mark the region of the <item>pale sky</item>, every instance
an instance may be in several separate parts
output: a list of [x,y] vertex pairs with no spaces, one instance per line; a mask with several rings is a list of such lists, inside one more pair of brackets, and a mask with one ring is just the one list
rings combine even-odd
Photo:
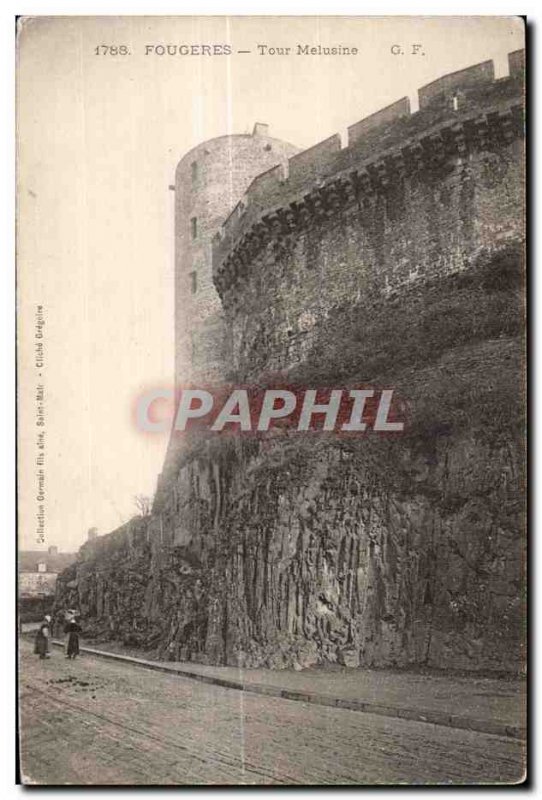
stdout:
[[[175,166],[187,150],[204,140],[225,134],[250,132],[255,121],[269,123],[271,135],[305,148],[338,132],[345,138],[348,126],[407,94],[416,109],[416,90],[439,76],[493,58],[497,77],[507,74],[507,53],[523,46],[523,24],[515,18],[193,17],[46,17],[28,20],[20,38],[18,84],[19,187],[18,208],[19,437],[19,536],[22,549],[36,549],[37,432],[45,430],[45,547],[54,543],[63,551],[77,550],[92,525],[105,534],[129,519],[135,513],[134,494],[153,494],[167,443],[166,437],[139,434],[132,425],[132,405],[142,386],[171,385],[173,376],[173,194],[167,187],[174,182]],[[299,44],[358,47],[358,56],[259,56],[256,44],[294,48]],[[233,56],[145,56],[145,45],[231,44]],[[36,305],[45,307],[45,366],[38,371],[34,358]],[[45,429],[36,427],[36,385],[42,380],[45,390]],[[424,55],[392,56],[391,45],[400,44],[408,51],[412,43],[422,43]],[[127,45],[131,55],[95,55],[97,45]]]

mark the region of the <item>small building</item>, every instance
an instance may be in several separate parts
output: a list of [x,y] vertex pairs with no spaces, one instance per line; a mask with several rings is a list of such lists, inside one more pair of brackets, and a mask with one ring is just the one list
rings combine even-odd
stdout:
[[19,551],[18,558],[18,571],[19,609],[21,622],[28,622],[37,621],[50,611],[54,603],[57,575],[76,560],[76,553],[59,553],[57,546],[51,546],[46,550]]

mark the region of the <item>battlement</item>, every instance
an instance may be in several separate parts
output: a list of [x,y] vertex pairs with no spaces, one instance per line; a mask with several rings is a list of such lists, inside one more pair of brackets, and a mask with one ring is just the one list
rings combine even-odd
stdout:
[[[272,228],[280,217],[286,230],[292,227],[309,195],[317,189],[320,193],[356,172],[358,185],[363,185],[364,192],[374,189],[385,179],[386,174],[393,179],[397,169],[402,170],[405,165],[431,163],[437,150],[456,153],[473,144],[476,137],[484,137],[497,126],[502,115],[510,115],[512,109],[521,111],[523,100],[524,49],[509,54],[509,76],[495,80],[493,61],[487,61],[441,77],[421,88],[418,93],[419,110],[412,114],[409,98],[405,97],[348,127],[348,145],[342,149],[338,133],[308,149],[293,156],[285,163],[262,173],[253,180],[239,204],[233,210],[213,239],[213,273],[215,284],[220,294],[225,262],[242,240],[249,240],[252,248],[265,239],[264,230]],[[503,126],[509,131],[518,125],[517,113],[512,124],[509,119]],[[351,194],[351,188],[342,183],[339,194]]]
[[368,133],[384,124],[391,122],[404,116],[410,116],[410,101],[408,97],[404,97],[383,109],[348,127],[348,143],[349,147]]
[[525,50],[521,49],[508,54],[509,73],[511,77],[523,77],[525,66]]
[[435,104],[448,105],[450,97],[459,100],[460,96],[470,89],[487,83],[491,83],[494,79],[494,66],[492,61],[487,61],[439,78],[421,88],[418,92],[419,108],[421,110]]
[[288,166],[288,179],[294,181],[308,177],[317,178],[325,172],[327,164],[333,162],[333,158],[341,149],[341,140],[339,135],[335,134],[327,139],[300,153],[289,159]]

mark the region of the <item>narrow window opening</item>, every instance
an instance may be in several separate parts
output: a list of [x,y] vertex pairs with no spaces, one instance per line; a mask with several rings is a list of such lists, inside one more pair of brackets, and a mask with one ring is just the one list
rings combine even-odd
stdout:
[[198,165],[196,161],[193,161],[191,165],[191,169],[192,181],[194,184],[197,180],[198,176]]
[[197,219],[198,218],[195,217],[191,218],[191,231],[192,239],[196,239],[197,237]]
[[191,293],[194,294],[197,292],[197,272],[193,270],[190,274],[191,288]]

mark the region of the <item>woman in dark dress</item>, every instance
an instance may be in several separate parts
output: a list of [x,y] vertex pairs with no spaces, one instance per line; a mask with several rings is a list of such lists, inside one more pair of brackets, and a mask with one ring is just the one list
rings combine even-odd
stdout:
[[66,658],[70,658],[75,659],[79,652],[79,635],[82,630],[75,618],[68,620],[63,631],[67,636]]
[[51,619],[50,615],[46,615],[36,634],[34,649],[34,653],[39,655],[40,659],[50,658],[49,644],[51,629],[50,627]]

